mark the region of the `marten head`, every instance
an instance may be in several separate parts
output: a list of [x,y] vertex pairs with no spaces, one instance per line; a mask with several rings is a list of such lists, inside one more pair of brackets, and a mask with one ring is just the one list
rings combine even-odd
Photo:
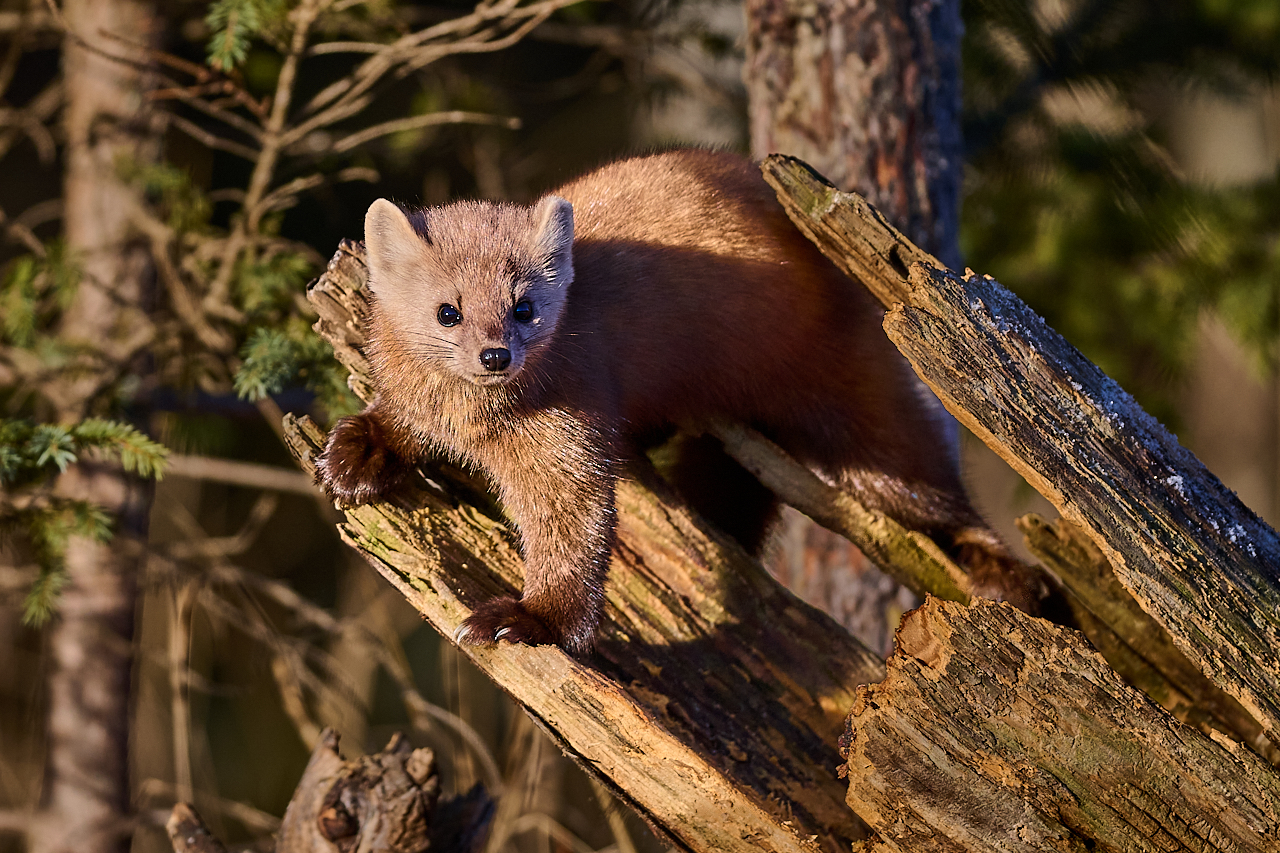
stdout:
[[387,331],[398,337],[398,349],[476,385],[501,385],[516,377],[553,338],[573,276],[573,212],[570,202],[551,195],[529,207],[468,201],[407,213],[383,198],[373,202],[365,217],[365,238],[374,308]]

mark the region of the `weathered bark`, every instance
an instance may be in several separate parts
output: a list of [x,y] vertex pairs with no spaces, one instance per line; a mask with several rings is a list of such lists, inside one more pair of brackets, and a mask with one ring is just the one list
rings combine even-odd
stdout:
[[752,154],[760,159],[777,152],[800,157],[837,185],[864,195],[917,244],[953,265],[959,263],[958,234],[962,153],[960,130],[960,35],[962,28],[958,0],[912,0],[908,2],[807,0],[749,0],[747,7],[748,32],[744,77],[748,91]]
[[1028,617],[1006,605],[977,600],[969,607],[931,600],[904,619],[884,682],[861,690],[841,745],[850,782],[849,805],[881,834],[870,851],[1099,851],[1103,853],[1166,853],[1170,851],[1273,851],[1280,848],[1280,778],[1255,754],[1225,739],[1219,742],[1170,719],[1163,710],[1124,683],[1074,632]]
[[[905,3],[886,0],[749,0],[746,5],[747,39],[743,76],[747,90],[752,154],[759,159],[777,151],[805,158],[836,184],[870,196],[896,225],[951,263],[957,262],[961,171],[959,50],[961,25],[958,0],[913,0]],[[872,647],[887,655],[901,600],[915,604],[847,541],[786,510],[777,548],[768,562],[772,573],[808,601],[838,617]]]
[[[88,501],[107,510],[114,518],[115,539],[106,545],[82,539],[72,540],[66,551],[67,582],[49,638],[52,665],[48,682],[47,768],[42,812],[27,839],[35,853],[103,853],[127,848],[130,834],[128,772],[129,692],[138,546],[144,536],[151,489],[122,474],[117,467],[80,464],[64,473],[56,486],[60,495]],[[144,156],[154,139],[147,126],[139,70],[97,54],[84,45],[112,45],[103,32],[125,33],[134,41],[145,40],[154,27],[148,4],[131,0],[67,0],[62,9],[70,32],[64,42],[65,135],[64,236],[85,275],[59,329],[62,340],[102,352],[103,372],[71,373],[42,389],[63,421],[84,418],[119,366],[112,359],[116,343],[130,334],[131,312],[140,311],[147,287],[148,265],[145,252],[129,245],[127,215],[133,191],[117,177],[120,158]]]
[[782,205],[798,228],[830,259],[851,278],[860,282],[888,309],[907,301],[910,288],[908,281],[911,267],[917,264],[942,268],[941,261],[911,241],[892,225],[881,211],[860,195],[841,191],[811,166],[798,158],[780,155],[767,157],[761,164],[765,180],[774,188]]
[[[828,618],[786,593],[730,539],[708,529],[673,501],[653,472],[639,469],[618,488],[619,530],[608,586],[608,605],[595,660],[576,662],[552,647],[464,648],[473,661],[540,721],[580,763],[668,833],[680,847],[695,850],[841,850],[864,833],[861,825],[843,804],[843,789],[834,776],[836,736],[856,685],[881,678],[882,662]],[[523,568],[512,537],[483,494],[448,465],[425,465],[426,488],[392,504],[349,509],[341,533],[443,634],[450,637],[478,600],[520,588]],[[369,393],[358,318],[364,309],[364,270],[357,245],[345,243],[310,296],[321,317],[317,327],[353,373],[353,388]],[[295,453],[308,470],[324,436],[302,420],[288,426]]]
[[794,221],[840,267],[866,285],[889,308],[885,330],[951,412],[1051,501],[1065,518],[1083,528],[1114,568],[1117,578],[1205,676],[1238,701],[1274,743],[1280,739],[1280,551],[1276,533],[1246,507],[1120,388],[1048,327],[1018,299],[991,280],[974,276],[962,281],[896,231],[864,199],[838,191],[803,163],[779,156],[764,163],[765,174]]
[[[594,661],[575,662],[554,647],[500,646],[464,649],[473,662],[534,715],[581,764],[665,830],[681,847],[693,850],[753,850],[757,841],[779,851],[815,849],[807,837],[818,836],[820,849],[835,851],[863,835],[859,823],[843,806],[833,771],[834,739],[854,685],[879,679],[881,662],[829,619],[788,595],[736,546],[654,495],[657,483],[631,480],[618,488],[619,539],[611,569],[606,616]],[[464,501],[468,495],[442,468],[426,471],[428,487],[395,503],[350,509],[340,531],[443,635],[451,637],[476,602],[521,587],[523,565],[505,524]],[[312,424],[290,421],[287,428],[295,451],[309,470],[324,437]]]
[[[337,751],[338,737],[332,729],[324,730],[289,803],[274,844],[275,853],[349,853],[353,851],[379,851],[383,853],[473,853],[479,846],[492,815],[492,801],[479,784],[463,795],[439,801],[440,784],[433,753],[428,749],[414,749],[402,735],[394,735],[384,751],[344,762]],[[225,847],[211,834],[190,804],[177,803],[166,826],[175,853],[223,853]]]
[[1079,602],[1084,611],[1075,610],[1081,622],[1086,613],[1093,616],[1097,624],[1080,624],[1080,628],[1119,673],[1184,722],[1205,723],[1239,737],[1273,763],[1280,763],[1280,750],[1266,738],[1260,725],[1230,696],[1213,684],[1180,652],[1163,629],[1138,604],[1118,580],[1106,558],[1079,528],[1062,519],[1051,524],[1033,514],[1017,520],[1029,549],[1062,584],[1067,593]]
[[1016,297],[990,279],[915,268],[911,302],[888,313],[885,330],[950,410],[1056,506],[1063,517],[1085,529],[1107,558],[1121,582],[1204,674],[1239,701],[1273,741],[1280,743],[1280,538],[1106,375],[1048,327]]

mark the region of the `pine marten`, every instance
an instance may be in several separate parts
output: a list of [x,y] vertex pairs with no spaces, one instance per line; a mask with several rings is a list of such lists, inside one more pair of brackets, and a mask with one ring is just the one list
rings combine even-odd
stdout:
[[[956,452],[941,410],[881,330],[882,311],[861,285],[848,279],[793,227],[753,163],[730,153],[686,150],[614,162],[558,189],[530,206],[469,201],[407,212],[381,198],[367,210],[365,233],[372,303],[366,349],[380,394],[361,414],[339,420],[318,461],[318,480],[334,498],[349,505],[370,502],[394,490],[416,461],[438,453],[477,467],[489,477],[519,534],[527,570],[523,596],[484,601],[459,629],[458,639],[475,645],[504,641],[557,645],[578,656],[592,649],[615,530],[614,487],[628,457],[675,428],[692,437],[712,418],[740,421],[763,433],[828,482],[941,543],[995,597],[1028,598],[1022,573],[969,503],[959,479]],[[776,499],[708,439],[682,439],[677,443],[669,479],[696,509],[758,551],[776,507]]]

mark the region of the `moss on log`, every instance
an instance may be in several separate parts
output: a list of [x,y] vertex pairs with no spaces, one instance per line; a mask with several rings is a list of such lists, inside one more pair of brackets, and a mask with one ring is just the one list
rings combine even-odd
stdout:
[[1172,851],[1259,853],[1280,849],[1280,778],[1257,755],[1225,738],[1219,742],[1173,720],[1158,706],[1123,682],[1077,633],[1025,615],[1010,606],[977,600],[969,608],[932,599],[904,619],[885,681],[861,690],[841,743],[849,779],[849,803],[881,836],[864,847],[869,851],[1008,851],[1096,851],[1100,853],[1168,853]]
[[[1273,743],[1280,743],[1280,538],[1114,382],[1051,329],[1020,300],[989,277],[952,274],[894,230],[863,198],[840,192],[795,158],[769,157],[762,167],[791,218],[838,266],[868,286],[887,308],[885,331],[949,411],[1055,505],[1063,517],[1082,528],[1111,564],[1119,581],[1203,675],[1237,701]],[[1180,683],[1176,673],[1163,673],[1172,684]]]
[[[696,850],[846,851],[866,830],[843,802],[843,786],[836,777],[836,737],[858,684],[880,679],[884,664],[831,619],[790,595],[732,541],[707,528],[676,502],[651,470],[639,469],[618,488],[619,530],[607,589],[608,603],[595,659],[577,662],[553,647],[463,647],[476,665],[525,707],[577,761],[663,830],[680,848]],[[391,503],[349,509],[339,531],[443,634],[449,638],[474,604],[496,594],[519,591],[523,569],[514,538],[478,483],[445,464],[424,464],[420,485]],[[360,394],[370,392],[359,324],[365,273],[360,246],[346,242],[309,295],[322,317],[316,328],[332,342]],[[325,436],[309,419],[288,419],[285,432],[304,470],[309,470]]]

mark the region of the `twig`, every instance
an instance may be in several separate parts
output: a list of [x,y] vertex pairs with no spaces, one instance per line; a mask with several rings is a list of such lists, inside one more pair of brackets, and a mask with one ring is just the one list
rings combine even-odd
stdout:
[[176,455],[170,457],[166,475],[217,482],[246,487],[314,496],[318,491],[309,477],[296,469],[282,468],[253,463],[210,457],[187,455]]
[[5,112],[2,122],[10,126],[0,133],[0,157],[4,156],[12,146],[22,129],[31,140],[42,163],[51,162],[56,153],[56,146],[52,134],[44,126],[44,122],[50,119],[63,102],[62,82],[60,78],[52,82],[23,108]]
[[38,257],[43,258],[47,257],[47,251],[44,245],[35,235],[30,228],[22,224],[20,220],[10,220],[0,207],[0,226],[11,239],[24,245],[30,251]]
[[322,728],[307,709],[301,683],[295,671],[295,664],[301,664],[300,656],[294,653],[288,655],[277,651],[272,660],[271,670],[278,687],[283,709],[292,721],[300,737],[310,750],[319,740]]
[[169,296],[170,304],[178,317],[206,348],[213,353],[229,354],[235,343],[229,334],[212,326],[170,256],[170,248],[175,242],[173,229],[158,219],[141,202],[135,202],[130,212],[132,224],[150,241],[151,254],[161,281]]
[[[251,829],[266,833],[274,832],[280,826],[280,818],[246,803],[227,799],[202,792],[201,801],[212,806],[219,812],[238,821]],[[149,778],[142,781],[139,787],[139,795],[143,801],[156,800],[177,800],[177,787],[170,782],[156,778]]]
[[181,87],[174,87],[171,91],[174,99],[190,106],[231,127],[244,133],[256,141],[261,142],[263,138],[263,132],[261,127],[230,111],[217,106],[205,99],[197,96]]
[[29,229],[33,229],[48,222],[60,219],[64,216],[64,200],[58,196],[35,204],[23,211],[17,218],[15,222]]
[[523,814],[512,822],[509,838],[531,830],[540,830],[550,839],[555,841],[559,845],[576,853],[594,853],[593,848],[582,840],[552,817],[543,813]]
[[260,203],[266,211],[275,211],[285,209],[296,204],[296,195],[327,183],[339,183],[351,181],[363,181],[376,182],[379,176],[375,170],[363,167],[353,167],[340,171],[332,176],[319,173],[295,179],[277,188],[264,197]]
[[195,84],[190,87],[176,87],[154,90],[147,94],[152,100],[175,96],[178,91],[185,88],[189,91],[194,88],[204,91],[190,92],[194,95],[221,92],[251,112],[261,120],[265,118],[267,113],[265,100],[257,100],[231,77],[220,73],[205,65],[195,63],[117,34],[104,30],[99,34],[129,47],[146,57],[150,61],[187,74],[195,78]]
[[252,161],[258,156],[258,151],[245,145],[221,137],[205,129],[176,113],[170,112],[168,118],[178,129],[210,148],[227,152],[248,160]]
[[238,584],[258,590],[311,626],[333,635],[349,635],[366,646],[397,683],[413,726],[421,731],[432,731],[432,720],[449,727],[466,743],[481,764],[487,789],[497,797],[502,788],[501,775],[482,738],[468,723],[445,709],[431,703],[422,696],[414,685],[411,669],[401,649],[392,649],[384,638],[349,620],[338,620],[327,611],[304,599],[288,586],[226,563],[220,563],[210,568],[210,575],[215,581]]
[[249,516],[234,535],[225,537],[207,537],[186,508],[180,503],[170,506],[169,515],[188,537],[186,541],[178,541],[168,546],[168,554],[174,559],[200,559],[215,560],[244,553],[251,546],[278,506],[278,495],[268,491],[259,495],[250,511]]
[[[396,67],[419,68],[446,55],[490,49],[500,49],[515,41],[488,42],[494,47],[467,49],[475,41],[486,42],[496,29],[475,33],[479,27],[494,21],[515,20],[532,16],[539,24],[558,9],[581,0],[545,0],[527,7],[518,7],[518,0],[504,0],[496,4],[479,3],[470,15],[461,16],[404,36],[378,53],[374,54],[354,71],[318,93],[302,108],[302,115],[311,117],[293,129],[291,143],[317,128],[329,125],[359,111],[356,103],[367,104],[366,92]],[[434,40],[470,33],[466,38],[443,45],[425,44]],[[522,27],[518,31],[521,37],[532,28]]]
[[637,853],[635,846],[626,827],[625,820],[617,802],[608,791],[596,778],[592,777],[590,781],[599,804],[604,813],[614,839],[618,853]]
[[383,122],[343,138],[333,144],[332,151],[339,153],[352,149],[384,135],[444,124],[477,124],[497,126],[513,130],[519,129],[521,122],[517,117],[507,117],[481,113],[454,110],[445,112],[439,112]]
[[187,680],[191,616],[197,589],[196,580],[190,579],[174,590],[169,626],[169,644],[168,667],[170,687],[172,739],[174,755],[174,776],[179,800],[190,802],[194,796],[190,741],[190,712]]
[[204,300],[205,308],[227,302],[237,258],[250,242],[248,235],[257,232],[265,211],[260,203],[268,190],[279,157],[285,146],[283,136],[299,63],[305,50],[310,29],[323,6],[322,0],[307,0],[289,16],[294,25],[291,43],[277,80],[270,113],[261,132],[262,147],[255,160],[242,208],[244,216],[238,219],[222,255],[217,273]]

